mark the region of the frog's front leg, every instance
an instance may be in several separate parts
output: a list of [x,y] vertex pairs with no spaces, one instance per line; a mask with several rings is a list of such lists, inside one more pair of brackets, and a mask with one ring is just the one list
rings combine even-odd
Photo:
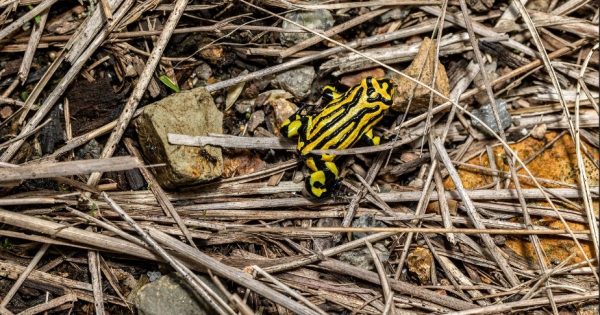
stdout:
[[338,99],[344,94],[339,89],[334,86],[328,85],[322,89],[322,96],[323,102],[324,104],[328,104],[334,100]]
[[291,138],[297,136],[302,128],[306,126],[308,117],[306,115],[302,115],[301,113],[305,105],[303,105],[293,114],[289,118],[284,121],[279,130],[282,135],[288,138]]
[[362,135],[361,139],[360,140],[364,142],[366,144],[370,146],[375,146],[380,144],[380,140],[381,140],[379,136],[374,136],[373,131],[371,128],[369,131]]

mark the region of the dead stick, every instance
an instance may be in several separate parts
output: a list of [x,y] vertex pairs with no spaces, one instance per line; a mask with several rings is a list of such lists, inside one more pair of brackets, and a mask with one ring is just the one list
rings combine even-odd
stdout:
[[[281,228],[249,227],[247,228],[232,228],[232,230],[250,233],[279,233],[283,234],[287,233],[314,232],[323,233],[321,232],[344,233],[399,233],[437,233],[442,234],[451,233],[491,235],[557,235],[568,236],[567,230],[559,229],[528,230],[526,229],[489,229],[467,228],[421,228],[381,227],[320,227],[298,228]],[[579,235],[589,235],[590,230],[577,230],[572,233]]]
[[51,163],[45,163],[28,165],[16,168],[0,168],[0,182],[19,180],[56,177],[91,173],[95,171],[119,171],[133,169],[141,166],[135,157],[125,157],[117,157],[105,159],[82,160]]
[[34,306],[23,311],[17,314],[20,315],[30,315],[39,314],[46,311],[59,306],[66,303],[71,302],[77,301],[77,297],[75,293],[70,293],[48,301],[44,303]]
[[26,13],[18,19],[6,27],[0,30],[0,41],[6,37],[23,26],[27,22],[47,9],[59,0],[46,0],[35,7],[31,10]]
[[[109,33],[108,29],[101,31],[92,42],[72,65],[51,93],[47,97],[39,108],[34,116],[30,118],[26,125],[21,130],[20,135],[26,134],[37,127],[44,117],[53,107],[63,93],[79,73],[81,69],[100,45],[102,44]],[[64,57],[63,53],[52,64],[50,68],[44,75],[27,100],[25,108],[32,106],[34,102],[42,91],[43,85],[49,81],[51,77],[60,65]],[[4,162],[8,162],[20,148],[26,139],[21,139],[7,148],[0,157],[0,161]],[[120,20],[128,11],[131,5],[133,5],[134,0],[127,0],[119,9],[115,15],[115,21]]]
[[[513,311],[517,308],[528,308],[547,305],[549,301],[547,296],[542,298],[537,298],[524,301],[512,302],[494,305],[451,313],[448,315],[459,315],[492,314],[497,314],[505,312]],[[554,297],[554,302],[558,304],[568,303],[589,300],[597,300],[598,298],[599,291],[598,290],[580,294],[556,295]]]
[[[149,185],[151,190],[159,204],[167,216],[172,217],[190,245],[196,248],[197,247],[193,240],[190,232],[166,194],[150,170],[145,168],[140,168],[141,173]],[[142,163],[143,159],[142,155],[134,145],[132,140],[128,138],[125,138],[124,143],[128,151],[132,154]]]
[[6,307],[14,295],[18,290],[29,275],[35,268],[37,264],[41,259],[51,244],[43,244],[40,248],[27,267],[10,289],[5,295],[1,303],[0,302],[0,307]]
[[179,261],[174,258],[169,254],[149,235],[115,202],[103,191],[102,197],[111,207],[115,211],[120,215],[123,220],[127,222],[154,251],[178,272],[179,272],[192,288],[216,311],[220,314],[235,314],[235,312],[211,289],[185,266]]
[[[355,18],[341,24],[333,27],[323,33],[326,36],[332,36],[350,28],[360,24],[371,19],[380,15],[390,10],[389,8],[372,11],[363,15],[359,15]],[[285,58],[305,49],[324,40],[318,36],[313,36],[291,47],[286,49],[280,53],[280,58]]]
[[269,299],[287,308],[296,314],[312,314],[317,315],[318,313],[309,308],[290,299],[260,282],[254,279],[248,274],[237,269],[226,265],[196,249],[156,229],[149,227],[148,232],[152,238],[166,246],[176,251],[183,257],[189,260],[199,267],[210,269],[217,275],[228,279],[255,292],[256,293]]

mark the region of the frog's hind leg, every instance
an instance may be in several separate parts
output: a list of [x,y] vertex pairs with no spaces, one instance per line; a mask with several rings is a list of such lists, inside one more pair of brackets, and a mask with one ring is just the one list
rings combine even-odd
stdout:
[[370,146],[375,146],[380,144],[380,140],[381,140],[379,136],[374,136],[373,131],[371,128],[369,131],[362,135],[361,139],[360,140],[366,144]]
[[305,186],[306,190],[312,197],[319,198],[324,198],[330,196],[334,189],[338,180],[339,174],[339,170],[333,161],[325,161],[317,157],[310,157],[306,160],[306,164],[313,172],[305,179]]
[[337,181],[337,176],[329,170],[325,169],[326,170],[319,170],[310,174],[305,181],[305,186],[306,190],[312,197],[317,198],[326,198],[332,194]]
[[283,122],[279,130],[282,135],[288,138],[291,138],[297,136],[302,128],[302,127],[306,125],[306,116],[301,114],[302,111],[307,104],[303,104],[298,110],[287,119]]

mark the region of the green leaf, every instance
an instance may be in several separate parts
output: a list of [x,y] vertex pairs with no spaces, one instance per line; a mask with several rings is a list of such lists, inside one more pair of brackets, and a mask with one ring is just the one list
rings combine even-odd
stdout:
[[160,81],[172,90],[177,93],[180,92],[180,88],[178,87],[177,83],[172,80],[166,75],[161,75],[159,78]]
[[[41,20],[41,16],[39,15],[35,16],[34,19],[35,23],[39,25]],[[32,10],[33,8],[33,6],[31,5],[29,5],[27,6],[29,10]]]
[[26,101],[27,100],[29,96],[29,92],[25,91],[23,91],[20,93],[20,97],[22,101]]

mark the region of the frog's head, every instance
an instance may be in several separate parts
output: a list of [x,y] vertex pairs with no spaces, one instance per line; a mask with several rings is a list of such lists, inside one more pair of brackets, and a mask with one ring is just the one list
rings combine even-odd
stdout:
[[367,100],[370,102],[375,102],[379,101],[388,106],[392,105],[395,87],[391,80],[387,79],[377,79],[370,77],[368,77],[362,80],[361,85],[366,92]]

